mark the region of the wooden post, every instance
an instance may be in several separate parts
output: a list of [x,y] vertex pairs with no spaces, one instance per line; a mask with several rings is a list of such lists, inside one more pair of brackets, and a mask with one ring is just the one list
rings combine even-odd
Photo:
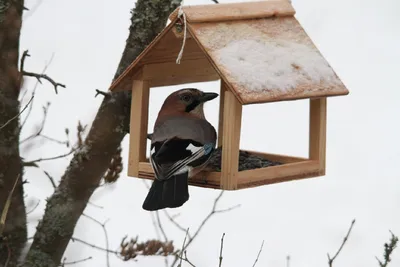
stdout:
[[221,189],[229,190],[233,190],[237,189],[238,169],[239,160],[240,138],[241,127],[242,109],[242,105],[238,101],[233,93],[228,90],[227,89],[224,93],[225,96],[223,108],[223,131],[224,135],[222,141],[221,180]]
[[130,135],[129,154],[129,158],[128,175],[138,177],[139,171],[139,162],[142,162],[146,160],[146,149],[148,121],[149,92],[149,86],[147,81],[138,80],[134,80],[132,88],[131,114],[130,119]]
[[322,98],[314,99],[310,99],[310,111],[309,146],[309,159],[314,160],[318,160],[320,168],[320,175],[325,175],[326,155],[326,129],[327,107],[327,101],[326,96]]
[[223,132],[223,124],[224,118],[223,120],[224,112],[224,107],[225,91],[227,91],[227,88],[225,83],[221,78],[220,90],[220,94],[219,115],[218,134],[218,147],[222,146]]

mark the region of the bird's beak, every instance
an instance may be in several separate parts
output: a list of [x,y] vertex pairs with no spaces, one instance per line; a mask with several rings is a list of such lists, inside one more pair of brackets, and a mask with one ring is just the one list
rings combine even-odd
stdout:
[[210,92],[211,93],[205,92],[207,93],[203,93],[202,97],[201,95],[199,99],[201,102],[206,102],[211,100],[214,99],[219,96],[219,94]]

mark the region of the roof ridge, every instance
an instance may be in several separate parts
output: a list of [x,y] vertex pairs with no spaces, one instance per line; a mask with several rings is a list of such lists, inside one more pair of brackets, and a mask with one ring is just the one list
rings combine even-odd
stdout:
[[[294,16],[296,12],[289,0],[266,0],[264,1],[243,2],[237,3],[224,3],[212,5],[213,4],[201,5],[192,5],[182,6],[183,11],[185,12],[187,21],[190,23],[213,22],[231,21],[236,20],[258,19],[271,17]],[[177,17],[180,7],[179,7],[173,11],[169,17],[170,21]]]

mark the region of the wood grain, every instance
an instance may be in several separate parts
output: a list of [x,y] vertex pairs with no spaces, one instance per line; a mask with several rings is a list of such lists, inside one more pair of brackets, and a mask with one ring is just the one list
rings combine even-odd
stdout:
[[130,135],[129,154],[128,175],[137,177],[139,173],[139,162],[146,159],[146,145],[147,139],[148,117],[149,95],[149,86],[147,81],[136,80],[133,82],[132,91],[131,113],[130,122]]

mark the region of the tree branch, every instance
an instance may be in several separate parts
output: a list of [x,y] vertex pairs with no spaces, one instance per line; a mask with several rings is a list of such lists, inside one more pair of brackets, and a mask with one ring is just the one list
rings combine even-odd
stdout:
[[[101,180],[108,167],[115,152],[129,129],[131,94],[128,90],[123,92],[113,93],[110,98],[104,98],[84,143],[85,150],[75,152],[71,162],[54,193],[47,202],[44,216],[38,226],[31,246],[24,263],[23,267],[54,266],[59,265],[77,222],[95,189],[99,186]],[[156,0],[152,1],[138,0],[132,14],[129,35],[120,63],[114,77],[115,80],[157,35],[164,29],[169,15],[181,2],[176,0]],[[39,263],[34,266],[30,263]]]
[[380,267],[387,267],[388,265],[391,261],[391,255],[396,247],[399,240],[400,239],[396,236],[390,231],[391,235],[391,238],[389,242],[384,244],[384,260],[383,262],[376,257]]
[[43,84],[42,83],[41,79],[44,79],[51,83],[54,87],[55,93],[58,94],[58,92],[57,88],[60,87],[66,88],[67,87],[63,84],[59,83],[55,81],[47,75],[42,73],[42,74],[31,72],[26,71],[24,70],[25,60],[28,57],[30,57],[28,50],[25,50],[21,58],[21,66],[20,71],[24,76],[33,77],[37,79],[39,83]]
[[85,258],[80,260],[70,262],[66,262],[66,258],[65,257],[61,265],[59,266],[64,267],[66,265],[72,265],[84,262],[92,259],[91,255],[90,257]]
[[219,263],[219,267],[223,266],[222,265],[222,261],[223,259],[222,255],[223,249],[223,245],[225,234],[224,232],[221,238],[220,249]]
[[355,223],[355,219],[353,219],[346,235],[344,238],[342,243],[335,255],[334,255],[332,259],[329,254],[329,253],[327,254],[329,267],[332,267],[333,265],[334,260],[335,260],[341,251],[347,241],[353,227]]
[[255,267],[258,261],[260,255],[262,251],[264,243],[264,240],[263,240],[259,251],[256,259],[253,265],[253,267]]

